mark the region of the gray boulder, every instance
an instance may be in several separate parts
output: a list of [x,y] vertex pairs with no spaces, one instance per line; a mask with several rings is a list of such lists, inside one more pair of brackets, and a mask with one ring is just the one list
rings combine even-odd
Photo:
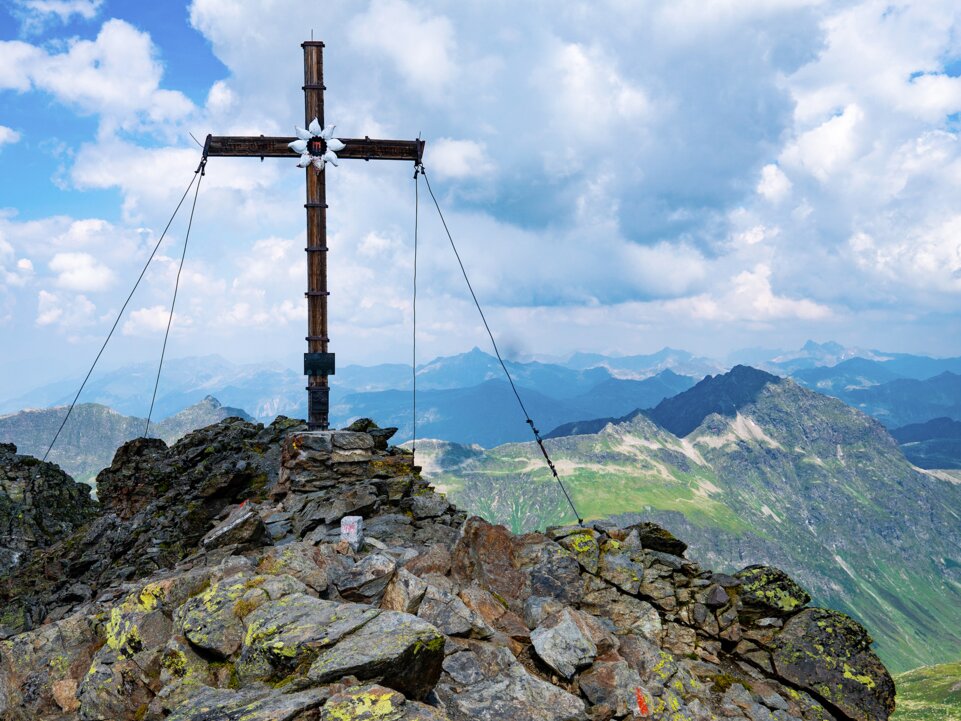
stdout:
[[550,617],[540,626],[531,632],[531,641],[538,656],[564,678],[570,679],[580,670],[590,665],[597,656],[598,648],[575,617],[571,609],[565,608]]
[[263,605],[246,618],[246,630],[238,671],[242,679],[250,681],[281,679],[301,665],[315,658],[319,650],[331,646],[377,617],[381,612],[377,609],[355,604],[344,604],[323,600],[302,594],[293,594]]
[[409,698],[422,699],[433,689],[440,675],[444,654],[445,637],[432,625],[416,617],[398,612],[384,611],[364,626],[332,647],[322,651],[310,668],[308,676],[311,682],[319,684],[338,680],[345,676],[353,676],[361,680],[375,680],[402,693]]
[[280,691],[245,689],[241,690],[217,689],[205,687],[175,709],[166,721],[223,721],[227,720],[260,721],[293,721],[308,718],[307,713],[322,706],[331,694],[330,689],[320,688],[310,689],[296,693],[285,694]]

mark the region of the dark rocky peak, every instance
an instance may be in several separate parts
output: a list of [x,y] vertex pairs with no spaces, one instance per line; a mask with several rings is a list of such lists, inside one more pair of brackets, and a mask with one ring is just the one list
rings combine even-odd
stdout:
[[475,517],[468,519],[423,480],[410,452],[386,446],[391,432],[363,419],[350,430],[309,433],[291,421],[263,427],[232,419],[192,434],[170,448],[155,440],[128,443],[101,478],[107,513],[32,561],[33,576],[18,572],[6,588],[23,620],[0,644],[0,714],[4,718],[49,720],[244,721],[585,721],[730,718],[742,721],[885,721],[893,710],[894,683],[871,649],[871,640],[855,621],[831,610],[808,608],[809,595],[778,569],[755,565],[734,576],[712,573],[686,557],[686,544],[655,524],[601,521],[518,536]]
[[890,431],[891,434],[900,444],[918,442],[934,439],[961,439],[961,422],[947,417],[938,417],[922,423],[910,424]]
[[645,414],[656,423],[679,437],[686,436],[697,428],[711,413],[733,418],[741,408],[754,402],[765,387],[769,384],[782,382],[782,378],[748,366],[738,365],[725,374],[707,376],[692,388],[662,402]]
[[90,487],[76,482],[54,464],[43,462],[31,456],[17,454],[16,444],[0,442],[0,574],[7,572],[30,550],[49,546],[75,530],[95,515],[98,505],[90,496]]

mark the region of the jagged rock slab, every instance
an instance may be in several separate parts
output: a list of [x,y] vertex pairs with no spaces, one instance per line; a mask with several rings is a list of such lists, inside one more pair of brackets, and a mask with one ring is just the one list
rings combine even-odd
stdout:
[[296,693],[287,694],[262,690],[236,690],[204,688],[192,698],[185,702],[167,717],[167,721],[298,721],[307,718],[306,713],[321,707],[330,697],[330,690],[324,688],[307,690]]
[[444,636],[432,625],[416,617],[392,611],[385,611],[356,632],[319,655],[308,672],[308,678],[315,683],[323,683],[337,680],[345,676],[354,676],[362,680],[377,679],[385,685],[400,691],[410,698],[423,699],[432,690],[440,675],[444,652]]

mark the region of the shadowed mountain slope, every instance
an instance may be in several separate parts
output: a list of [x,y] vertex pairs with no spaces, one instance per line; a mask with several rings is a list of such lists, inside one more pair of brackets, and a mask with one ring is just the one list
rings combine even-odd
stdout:
[[842,400],[876,418],[891,429],[914,423],[921,423],[937,417],[947,417],[961,421],[961,375],[947,371],[926,380],[900,379],[874,387],[853,390],[843,395]]
[[892,436],[899,442],[907,458],[916,466],[927,469],[961,469],[961,421],[943,417],[933,419],[924,423],[910,424],[891,431]]
[[753,402],[761,391],[770,383],[780,382],[777,376],[740,364],[727,373],[715,376],[708,376],[686,391],[663,401],[645,414],[655,422],[679,437],[683,437],[694,431],[711,413],[727,417],[734,417],[739,409]]

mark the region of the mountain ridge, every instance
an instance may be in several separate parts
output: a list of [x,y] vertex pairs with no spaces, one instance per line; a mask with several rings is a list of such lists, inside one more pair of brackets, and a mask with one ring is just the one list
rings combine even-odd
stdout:
[[[84,482],[90,482],[101,469],[109,466],[116,450],[124,443],[143,434],[146,428],[146,419],[126,416],[111,408],[96,403],[84,403],[76,405],[49,455],[51,461],[57,463],[73,477]],[[30,410],[0,416],[0,440],[16,444],[21,453],[43,458],[69,408],[65,406],[51,408]],[[243,409],[224,406],[214,397],[208,396],[202,400],[160,421],[151,423],[148,437],[161,438],[171,444],[191,431],[229,417],[252,419]]]
[[[589,518],[629,509],[682,535],[717,567],[725,568],[757,558],[768,558],[800,578],[820,598],[861,618],[879,641],[882,657],[899,670],[946,659],[961,640],[950,628],[961,627],[961,559],[956,507],[961,509],[961,487],[913,469],[882,424],[837,400],[809,391],[789,379],[774,378],[758,390],[753,388],[727,408],[727,414],[703,413],[717,398],[708,392],[697,407],[700,424],[680,438],[643,415],[595,434],[554,439],[547,447],[580,512]],[[532,444],[508,444],[462,460],[455,472],[431,474],[461,506],[502,521],[519,530],[557,522],[570,514]],[[710,391],[715,379],[701,389]]]

